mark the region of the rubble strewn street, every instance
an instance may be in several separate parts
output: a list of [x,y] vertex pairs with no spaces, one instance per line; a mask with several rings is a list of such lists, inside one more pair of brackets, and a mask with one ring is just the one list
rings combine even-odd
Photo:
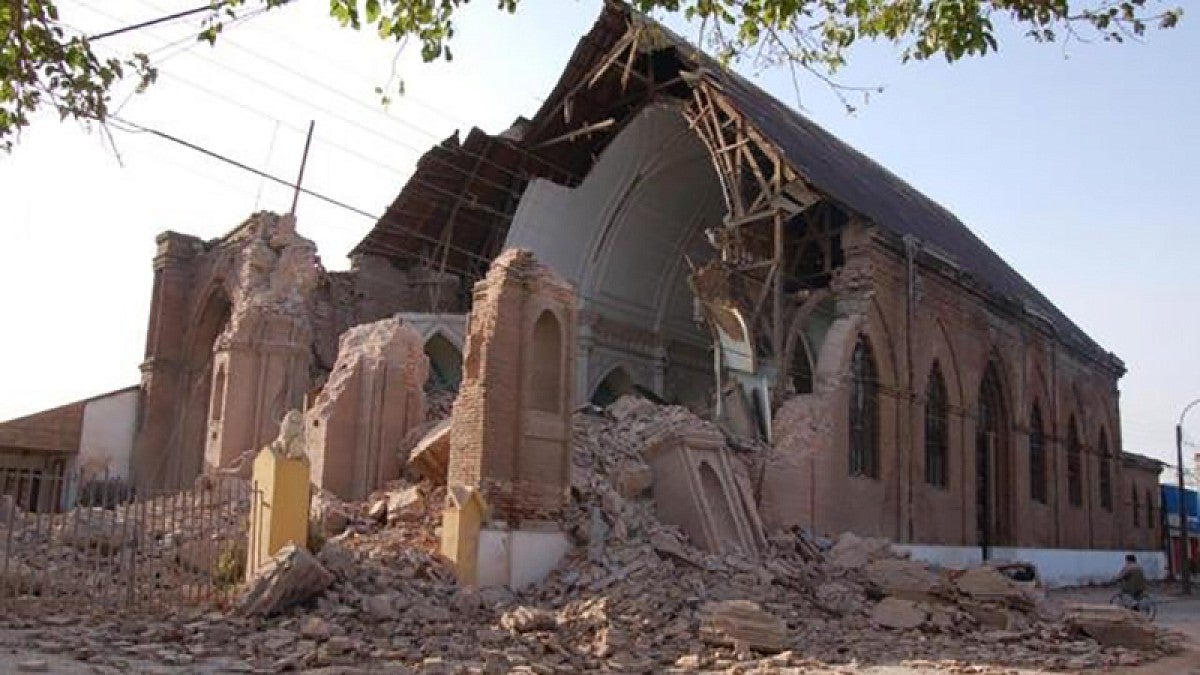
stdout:
[[886,541],[845,534],[835,542],[819,542],[798,531],[772,533],[761,556],[715,555],[701,550],[655,517],[640,449],[667,429],[707,424],[681,407],[662,407],[626,396],[606,411],[583,411],[575,416],[570,532],[577,546],[546,581],[521,590],[459,588],[449,565],[437,553],[445,488],[428,481],[394,483],[358,504],[326,504],[343,531],[323,541],[315,557],[289,546],[244,591],[241,613],[181,609],[171,616],[7,616],[0,625],[7,635],[20,635],[18,647],[68,657],[101,672],[124,672],[135,665],[200,672],[274,672],[341,667],[381,672],[562,672],[602,670],[625,672],[793,672],[850,671],[883,662],[950,672],[1008,672],[1009,668],[1076,670],[1143,663],[1180,649],[1172,635],[1121,609],[1064,607],[986,567],[960,572],[934,570],[895,554]]

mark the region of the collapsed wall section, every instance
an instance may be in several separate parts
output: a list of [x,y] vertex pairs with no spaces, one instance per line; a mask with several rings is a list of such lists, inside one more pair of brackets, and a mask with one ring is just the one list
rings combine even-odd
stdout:
[[302,406],[306,395],[322,387],[338,356],[339,336],[351,326],[388,317],[400,311],[460,310],[462,301],[457,277],[420,268],[401,269],[379,256],[357,255],[349,272],[328,273],[321,264],[314,243],[296,233],[294,218],[261,211],[224,237],[206,242],[192,236],[169,232],[159,235],[141,390],[140,423],[132,465],[136,484],[154,489],[186,486],[203,471],[246,469],[248,456],[272,438],[284,412]]
[[399,476],[400,468],[397,451],[401,441],[408,432],[424,421],[424,396],[422,388],[428,374],[428,363],[419,334],[396,317],[352,328],[341,336],[338,359],[326,385],[306,414],[307,440],[313,483],[345,500],[361,500],[384,483]]

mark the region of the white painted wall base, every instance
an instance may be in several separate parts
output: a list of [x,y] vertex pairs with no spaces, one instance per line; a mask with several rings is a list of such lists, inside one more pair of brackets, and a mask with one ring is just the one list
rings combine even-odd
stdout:
[[[1111,582],[1124,563],[1124,556],[1129,552],[1122,550],[1091,550],[995,547],[991,551],[991,560],[1032,562],[1037,567],[1043,583],[1052,588],[1106,583]],[[982,563],[980,547],[895,544],[893,549],[910,552],[912,558],[947,568],[959,569]],[[1133,551],[1151,581],[1166,578],[1166,557],[1162,551]]]
[[478,569],[478,583],[482,587],[504,585],[516,590],[544,579],[558,564],[566,553],[574,547],[565,533],[558,531],[511,530],[507,529],[483,528],[480,533]]

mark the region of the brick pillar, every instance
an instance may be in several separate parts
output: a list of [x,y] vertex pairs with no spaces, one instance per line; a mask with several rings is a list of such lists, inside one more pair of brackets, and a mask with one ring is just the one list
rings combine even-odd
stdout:
[[140,367],[142,392],[140,424],[131,462],[131,477],[135,484],[150,487],[160,487],[165,479],[171,438],[176,420],[178,402],[183,398],[183,378],[184,338],[196,257],[202,243],[194,237],[167,232],[157,236],[157,251],[153,262],[154,278],[144,360]]
[[570,447],[575,355],[576,296],[569,284],[525,250],[511,249],[497,258],[486,278],[476,285],[466,344],[464,379],[454,408],[448,485],[479,488],[493,518],[514,526],[523,521],[557,521],[570,496]]

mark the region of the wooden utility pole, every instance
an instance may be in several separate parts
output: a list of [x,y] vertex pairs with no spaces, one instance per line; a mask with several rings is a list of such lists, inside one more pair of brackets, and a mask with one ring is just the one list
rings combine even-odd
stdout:
[[295,186],[293,200],[289,214],[294,216],[296,211],[298,201],[301,191],[301,187],[307,161],[315,124],[315,119],[310,124],[307,135],[297,180]]

